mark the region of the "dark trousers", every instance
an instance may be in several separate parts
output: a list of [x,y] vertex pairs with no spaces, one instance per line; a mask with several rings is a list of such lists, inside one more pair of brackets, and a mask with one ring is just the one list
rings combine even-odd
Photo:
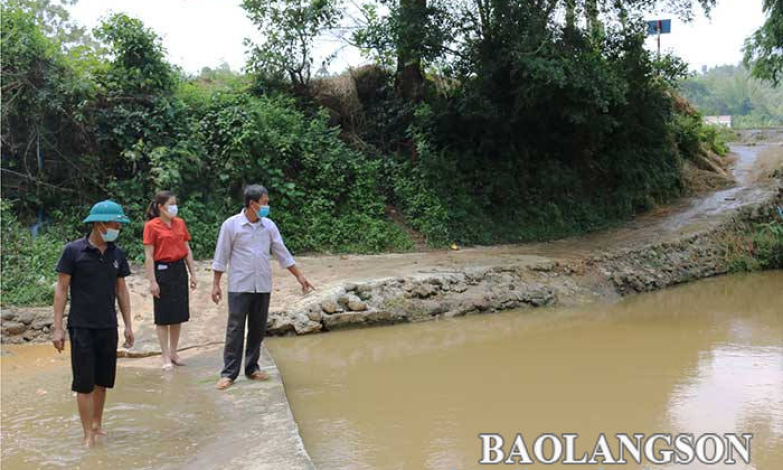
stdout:
[[245,348],[245,374],[250,375],[260,369],[258,363],[260,355],[260,348],[265,334],[269,308],[270,293],[248,293],[228,292],[229,314],[227,324],[224,354],[224,367],[221,373],[221,377],[228,377],[233,380],[237,378],[241,368],[244,337],[246,318],[247,320],[247,340]]

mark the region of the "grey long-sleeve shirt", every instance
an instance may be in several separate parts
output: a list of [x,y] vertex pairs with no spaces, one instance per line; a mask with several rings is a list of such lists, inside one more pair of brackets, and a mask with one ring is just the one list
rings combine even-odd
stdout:
[[259,222],[253,224],[246,217],[243,211],[227,219],[221,227],[212,266],[215,271],[225,272],[228,267],[228,292],[270,293],[272,289],[272,275],[270,261],[272,254],[284,270],[295,264],[293,257],[286,247],[276,224],[268,218],[261,218]]

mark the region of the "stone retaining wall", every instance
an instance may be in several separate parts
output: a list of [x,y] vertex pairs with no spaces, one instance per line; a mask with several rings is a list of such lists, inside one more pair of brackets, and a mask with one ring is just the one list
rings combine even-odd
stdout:
[[589,262],[595,265],[603,275],[608,277],[621,295],[659,290],[669,286],[727,273],[729,269],[726,248],[729,242],[747,233],[751,225],[781,219],[774,206],[783,204],[783,188],[780,188],[775,198],[771,201],[740,209],[728,220],[714,229],[683,238],[673,243],[660,243],[613,254],[609,256],[593,258]]
[[675,241],[650,244],[618,252],[590,257],[582,261],[569,263],[553,262],[530,266],[502,266],[464,269],[459,271],[434,273],[413,277],[388,279],[360,284],[349,284],[295,309],[270,313],[268,329],[272,335],[306,334],[343,328],[418,321],[513,309],[578,303],[614,294],[618,296],[659,290],[665,287],[727,273],[726,241],[746,233],[750,224],[767,222],[779,217],[774,205],[783,205],[783,188],[779,188],[773,199],[743,208],[719,226]]
[[51,332],[53,324],[53,313],[51,308],[4,309],[1,314],[2,320],[0,325],[0,329],[2,333],[2,342],[8,344],[20,344],[30,342],[49,341],[51,338]]

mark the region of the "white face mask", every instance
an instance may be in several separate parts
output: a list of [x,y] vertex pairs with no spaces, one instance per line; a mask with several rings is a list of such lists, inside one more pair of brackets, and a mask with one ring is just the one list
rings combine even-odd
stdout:
[[176,216],[178,213],[178,209],[177,205],[171,205],[169,206],[168,207],[167,212],[171,218],[176,217]]

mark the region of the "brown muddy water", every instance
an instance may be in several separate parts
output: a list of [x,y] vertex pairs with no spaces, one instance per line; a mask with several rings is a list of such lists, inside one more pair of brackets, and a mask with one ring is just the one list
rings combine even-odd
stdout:
[[[577,452],[582,441],[591,448],[598,433],[752,433],[752,463],[731,469],[783,469],[783,271],[763,274],[717,278],[666,291],[631,297],[617,304],[567,309],[539,309],[292,338],[270,338],[267,343],[280,369],[307,449],[319,469],[479,469],[480,432],[500,433],[510,441],[517,432],[529,438],[544,433],[579,433]],[[214,348],[189,358],[187,366],[170,373],[124,361],[107,402],[105,423],[110,436],[94,450],[79,447],[81,429],[71,391],[68,356],[55,354],[51,345],[11,348],[2,359],[2,469],[218,469],[231,460],[231,468],[252,469],[256,465],[247,450],[264,446],[259,433],[268,424],[255,418],[263,413],[265,390],[243,380],[225,393],[213,389],[221,352]]]
[[[783,468],[783,271],[712,279],[661,292],[630,297],[616,304],[566,309],[529,310],[293,338],[271,338],[268,344],[283,376],[293,411],[312,459],[320,470],[381,469],[478,469],[481,456],[479,433],[500,433],[509,441],[521,432],[529,446],[540,433],[578,433],[577,457],[592,449],[600,432],[612,437],[616,433],[753,433],[751,462],[725,468],[770,470]],[[640,466],[635,463],[622,468],[663,468],[648,464]],[[722,464],[709,466],[692,465],[686,468],[723,468]],[[489,468],[524,468],[520,466],[500,465]],[[553,468],[538,463],[530,468]]]

